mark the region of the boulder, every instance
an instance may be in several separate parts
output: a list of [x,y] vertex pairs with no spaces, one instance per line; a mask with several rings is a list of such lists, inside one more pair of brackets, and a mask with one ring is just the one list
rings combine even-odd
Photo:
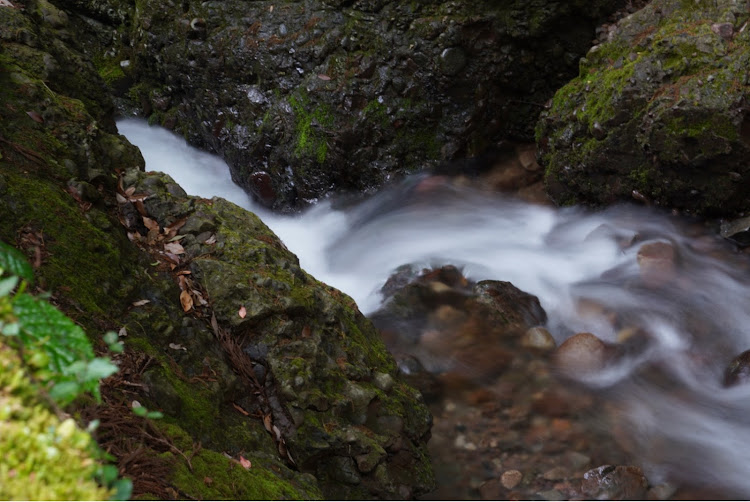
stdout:
[[558,204],[584,203],[602,206],[620,200],[637,200],[694,214],[710,216],[733,216],[750,209],[750,189],[745,181],[750,175],[750,116],[746,105],[750,89],[746,70],[750,62],[750,32],[747,28],[750,11],[745,3],[728,0],[713,2],[686,2],[678,0],[655,0],[641,10],[621,20],[605,42],[592,48],[580,62],[579,76],[558,91],[537,124],[536,133],[541,162],[545,167],[548,192]]

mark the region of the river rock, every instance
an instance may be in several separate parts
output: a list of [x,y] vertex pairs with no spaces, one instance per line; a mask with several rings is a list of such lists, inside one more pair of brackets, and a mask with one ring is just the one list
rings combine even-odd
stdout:
[[637,261],[639,266],[641,281],[648,287],[660,287],[668,283],[674,278],[675,272],[675,250],[672,244],[664,242],[654,242],[642,245],[639,249],[637,255]]
[[566,375],[570,377],[582,376],[584,377],[603,368],[607,358],[607,348],[604,342],[594,335],[590,333],[579,333],[572,336],[566,340],[560,345],[555,353],[555,361],[558,368]]
[[724,375],[724,386],[728,387],[745,384],[750,380],[750,350],[748,350],[735,357],[729,364],[726,369]]
[[632,466],[618,466],[604,465],[591,470],[584,474],[581,489],[585,498],[599,500],[633,500],[644,499],[648,486],[648,482],[640,468]]
[[750,115],[745,105],[750,93],[746,69],[750,64],[750,32],[745,25],[748,19],[747,5],[730,0],[685,3],[679,0],[654,0],[639,11],[621,20],[603,43],[592,48],[580,62],[579,76],[559,90],[537,124],[537,141],[550,195],[559,204],[585,203],[600,205],[620,200],[637,200],[695,214],[732,217],[750,209],[750,185],[743,182],[750,174]]
[[[405,3],[393,0],[344,2],[325,0],[279,4],[233,0],[218,2],[149,2],[137,5],[120,0],[77,0],[66,4],[70,17],[102,75],[107,77],[121,96],[153,122],[171,126],[192,144],[220,153],[229,163],[235,180],[267,206],[279,209],[297,209],[332,191],[360,191],[380,185],[394,175],[436,165],[439,161],[481,155],[508,138],[531,140],[533,124],[543,103],[576,71],[578,58],[588,49],[596,25],[624,1],[599,0],[589,3],[540,1],[535,3],[452,0]],[[268,174],[271,182],[258,187],[252,175],[259,170]],[[118,87],[126,79],[131,87]]]

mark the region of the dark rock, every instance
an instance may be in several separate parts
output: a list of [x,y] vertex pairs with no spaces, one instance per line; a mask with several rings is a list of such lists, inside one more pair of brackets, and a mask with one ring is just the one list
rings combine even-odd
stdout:
[[[236,181],[275,209],[297,209],[332,191],[361,191],[378,186],[393,176],[435,165],[442,160],[481,154],[509,137],[531,140],[533,123],[542,105],[558,86],[575,74],[578,58],[587,50],[596,25],[623,2],[599,0],[592,2],[550,2],[436,1],[407,3],[391,0],[375,2],[289,2],[270,10],[269,5],[235,0],[219,2],[161,2],[144,4],[135,9],[122,0],[75,0],[73,24],[88,35],[84,44],[104,66],[123,60],[132,62],[128,68],[118,70],[135,84],[120,96],[158,123],[171,125],[192,144],[219,152],[229,163]],[[257,192],[253,172],[264,171],[270,178],[273,199]],[[103,24],[95,29],[81,18],[95,17]]]
[[725,370],[723,383],[725,387],[729,387],[744,384],[750,381],[750,350],[748,350],[735,357],[729,364]]

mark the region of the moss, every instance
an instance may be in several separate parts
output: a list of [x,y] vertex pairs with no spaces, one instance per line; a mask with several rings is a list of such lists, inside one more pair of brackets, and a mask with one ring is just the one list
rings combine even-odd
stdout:
[[296,126],[295,130],[296,138],[295,154],[299,156],[308,156],[313,158],[320,164],[324,163],[328,152],[328,144],[325,136],[327,131],[333,126],[334,120],[332,110],[325,104],[321,103],[311,108],[311,101],[307,93],[302,92],[289,97],[289,102],[295,114]]
[[197,498],[207,500],[288,500],[319,499],[323,498],[314,482],[314,478],[307,478],[310,482],[302,487],[298,487],[273,472],[267,462],[249,455],[247,459],[254,465],[247,470],[237,462],[211,450],[200,450],[191,458],[192,472],[185,462],[177,461],[173,479],[174,484],[182,492]]
[[97,485],[93,479],[98,465],[93,457],[96,446],[89,434],[79,429],[72,418],[62,420],[40,403],[36,389],[30,382],[18,355],[0,339],[0,406],[0,450],[3,460],[0,464],[0,498],[7,500],[105,500],[111,495],[109,491]]

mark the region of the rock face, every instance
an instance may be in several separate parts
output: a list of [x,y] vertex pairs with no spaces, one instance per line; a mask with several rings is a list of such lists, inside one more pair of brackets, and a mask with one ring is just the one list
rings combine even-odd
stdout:
[[723,0],[715,2],[687,2],[676,0],[655,0],[643,9],[620,21],[607,42],[593,48],[580,63],[580,75],[558,91],[537,125],[537,139],[549,194],[560,204],[585,203],[600,205],[635,197],[655,204],[696,214],[730,216],[750,209],[747,179],[750,174],[750,116],[746,105],[750,90],[747,69],[750,64],[750,32],[747,28],[750,11],[746,2]]
[[79,0],[69,5],[91,52],[95,53],[100,72],[117,91],[134,84],[127,94],[151,120],[181,132],[191,143],[221,153],[231,166],[233,178],[266,205],[278,209],[296,209],[332,191],[362,191],[378,186],[394,175],[430,166],[440,161],[486,153],[506,138],[531,139],[531,126],[543,104],[559,86],[574,74],[576,62],[588,47],[598,21],[614,10],[618,1],[554,2],[429,1],[425,2],[315,0],[303,2],[247,2],[239,0],[216,2],[139,2],[133,10],[124,2]]
[[[0,7],[0,239],[23,251],[34,266],[37,291],[50,292],[51,301],[86,329],[93,341],[106,329],[118,331],[127,351],[115,357],[121,371],[102,385],[103,404],[81,402],[75,416],[101,420],[96,439],[118,458],[120,473],[134,480],[134,495],[149,498],[251,499],[382,498],[415,497],[432,489],[433,477],[425,446],[432,420],[417,391],[404,384],[375,330],[347,296],[316,281],[299,268],[297,260],[255,216],[221,199],[210,201],[188,197],[169,177],[143,174],[143,160],[138,150],[116,133],[112,117],[113,106],[101,76],[79,51],[70,17],[44,0],[29,0],[23,8]],[[130,409],[134,400],[165,416],[153,422],[134,416]],[[102,19],[117,14],[103,8]]]

